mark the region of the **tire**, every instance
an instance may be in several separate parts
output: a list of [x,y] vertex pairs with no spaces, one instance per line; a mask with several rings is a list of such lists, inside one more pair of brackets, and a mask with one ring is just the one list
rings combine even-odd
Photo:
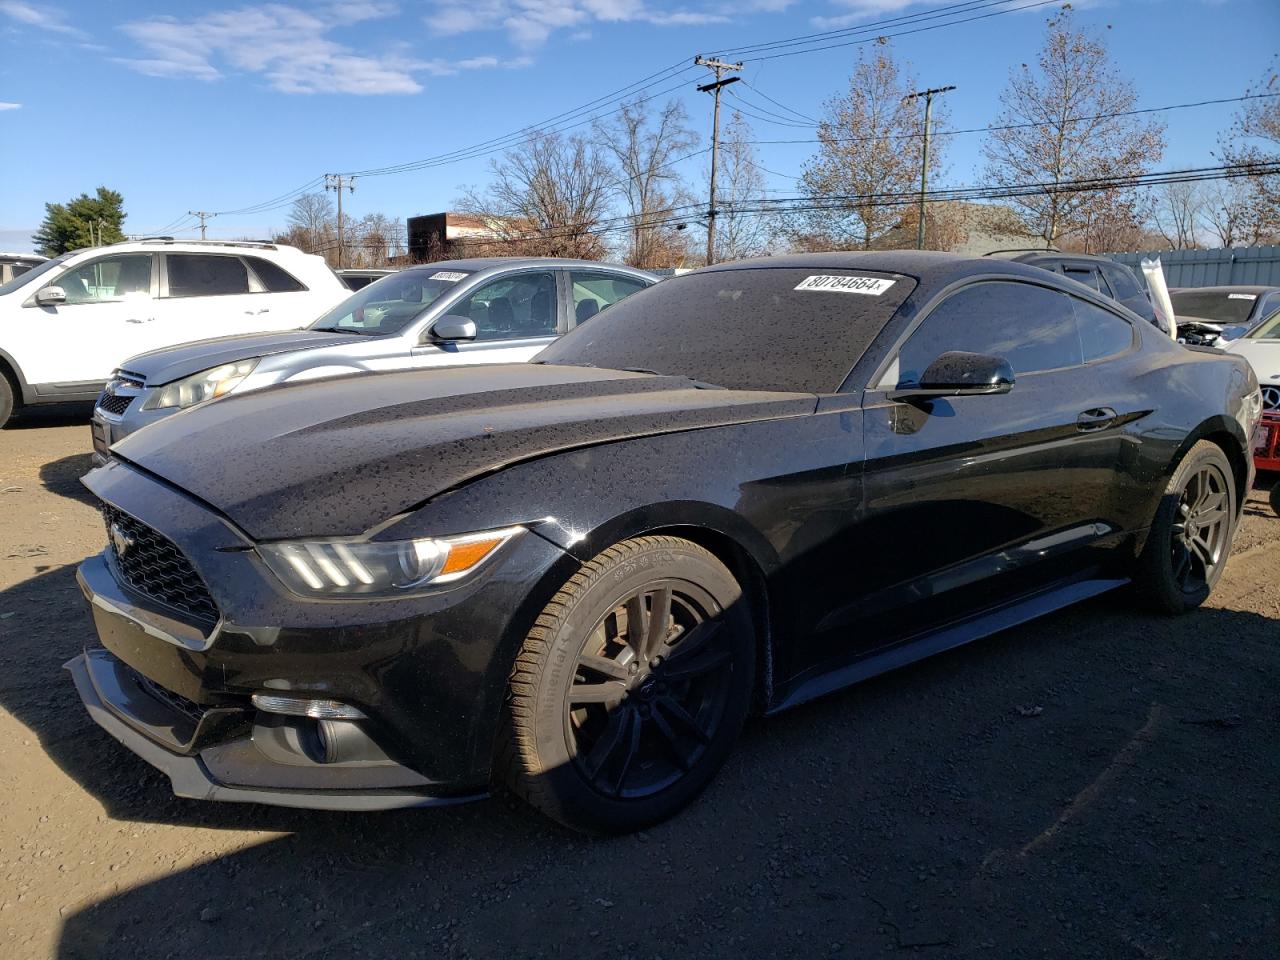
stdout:
[[[544,609],[523,644],[510,677],[509,696],[494,772],[520,797],[561,824],[586,833],[615,834],[639,830],[668,818],[692,802],[713,778],[738,737],[752,702],[756,641],[745,597],[730,571],[707,550],[678,537],[654,536],[626,540],[605,550],[570,578]],[[658,630],[655,609],[667,611]]]
[[1170,479],[1155,516],[1138,565],[1134,583],[1147,602],[1159,612],[1178,615],[1196,609],[1207,599],[1227,563],[1237,519],[1237,494],[1233,469],[1220,447],[1208,441],[1199,441],[1191,448]]
[[11,383],[1,370],[0,373],[0,429],[10,420],[15,409],[15,398],[13,388]]
[[1280,515],[1280,480],[1276,480],[1271,487],[1269,498],[1269,502],[1272,509],[1277,515]]

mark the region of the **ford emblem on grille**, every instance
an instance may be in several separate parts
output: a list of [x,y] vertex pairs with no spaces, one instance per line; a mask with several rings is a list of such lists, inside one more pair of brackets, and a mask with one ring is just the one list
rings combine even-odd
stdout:
[[117,556],[123,558],[130,548],[134,545],[135,541],[123,530],[119,524],[113,523],[109,529],[109,535]]

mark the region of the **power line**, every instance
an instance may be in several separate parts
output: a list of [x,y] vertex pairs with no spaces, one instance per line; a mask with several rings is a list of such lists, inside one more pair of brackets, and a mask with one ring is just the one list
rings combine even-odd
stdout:
[[743,83],[755,93],[762,97],[769,102],[800,119],[814,125],[818,125],[819,121],[799,111],[780,102],[755,86],[744,78]]

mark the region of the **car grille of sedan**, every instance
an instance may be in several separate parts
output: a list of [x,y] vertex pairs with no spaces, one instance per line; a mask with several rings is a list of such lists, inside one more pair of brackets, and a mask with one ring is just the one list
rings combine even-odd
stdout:
[[117,396],[104,392],[99,399],[97,404],[98,408],[114,416],[121,416],[135,398],[131,396]]
[[143,596],[152,599],[200,621],[211,623],[217,621],[220,611],[202,578],[175,544],[148,525],[109,505],[103,504],[103,511],[108,537],[108,551],[124,584]]

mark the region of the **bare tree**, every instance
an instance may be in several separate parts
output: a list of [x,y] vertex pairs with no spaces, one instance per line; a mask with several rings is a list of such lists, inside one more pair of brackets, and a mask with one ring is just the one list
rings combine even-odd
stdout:
[[1169,248],[1175,250],[1199,248],[1198,235],[1205,210],[1206,200],[1205,195],[1199,184],[1192,182],[1163,184],[1155,193],[1153,205],[1152,224]]
[[612,157],[617,179],[616,189],[627,209],[630,227],[624,258],[631,265],[649,269],[677,265],[670,262],[673,256],[681,263],[686,255],[684,236],[677,234],[676,209],[687,193],[675,164],[698,145],[699,137],[688,125],[688,115],[680,101],[671,100],[654,116],[642,99],[622,105],[611,121],[595,123],[594,135]]
[[302,194],[294,200],[288,218],[291,234],[300,241],[296,245],[310,253],[325,252],[326,248],[336,243],[336,220],[332,201],[325,192]]
[[600,259],[607,250],[599,228],[607,212],[612,180],[607,158],[586,138],[549,133],[535,134],[526,145],[508,152],[491,164],[493,180],[484,192],[466,191],[458,204],[463,211],[484,221],[493,231],[493,239],[467,244],[468,253],[492,252],[507,255],[555,256]]
[[1074,231],[1086,233],[1090,250],[1106,230],[1101,229],[1108,214],[1121,214],[1124,229],[1133,225],[1123,221],[1134,201],[1124,198],[1125,190],[1086,191],[1057,189],[1057,185],[1085,179],[1116,176],[1125,177],[1142,174],[1163,155],[1163,125],[1117,114],[1132,110],[1137,100],[1133,85],[1111,64],[1104,41],[1089,33],[1075,28],[1068,8],[1048,20],[1048,33],[1035,69],[1025,63],[1011,72],[1009,83],[1000,96],[1001,109],[992,132],[983,146],[988,183],[1006,187],[1038,182],[1051,185],[1044,192],[1014,198],[1034,230],[1050,245]]
[[735,111],[723,129],[720,151],[717,191],[720,210],[717,215],[716,260],[722,262],[761,255],[769,250],[773,242],[771,217],[758,212],[766,194],[765,178],[757,162],[756,152],[752,142],[754,135],[752,128],[740,112]]
[[[1280,164],[1280,97],[1263,95],[1280,93],[1280,77],[1277,73],[1279,58],[1269,67],[1265,79],[1247,89],[1247,94],[1256,98],[1245,102],[1230,127],[1220,139],[1220,152],[1226,164],[1255,166]],[[1237,231],[1251,243],[1272,241],[1280,236],[1280,173],[1258,173],[1241,180],[1233,180],[1223,193],[1230,197]]]
[[[902,99],[915,87],[913,77],[896,63],[888,49],[881,44],[870,57],[860,54],[846,92],[827,101],[818,130],[819,150],[806,164],[798,188],[812,203],[789,228],[793,238],[800,246],[838,248],[869,247],[902,219],[902,210],[885,204],[885,198],[910,192],[919,181],[922,149],[922,119],[918,103]],[[934,140],[930,157],[930,175],[941,169],[944,141]],[[935,106],[934,121],[939,127],[946,125],[946,106]]]

